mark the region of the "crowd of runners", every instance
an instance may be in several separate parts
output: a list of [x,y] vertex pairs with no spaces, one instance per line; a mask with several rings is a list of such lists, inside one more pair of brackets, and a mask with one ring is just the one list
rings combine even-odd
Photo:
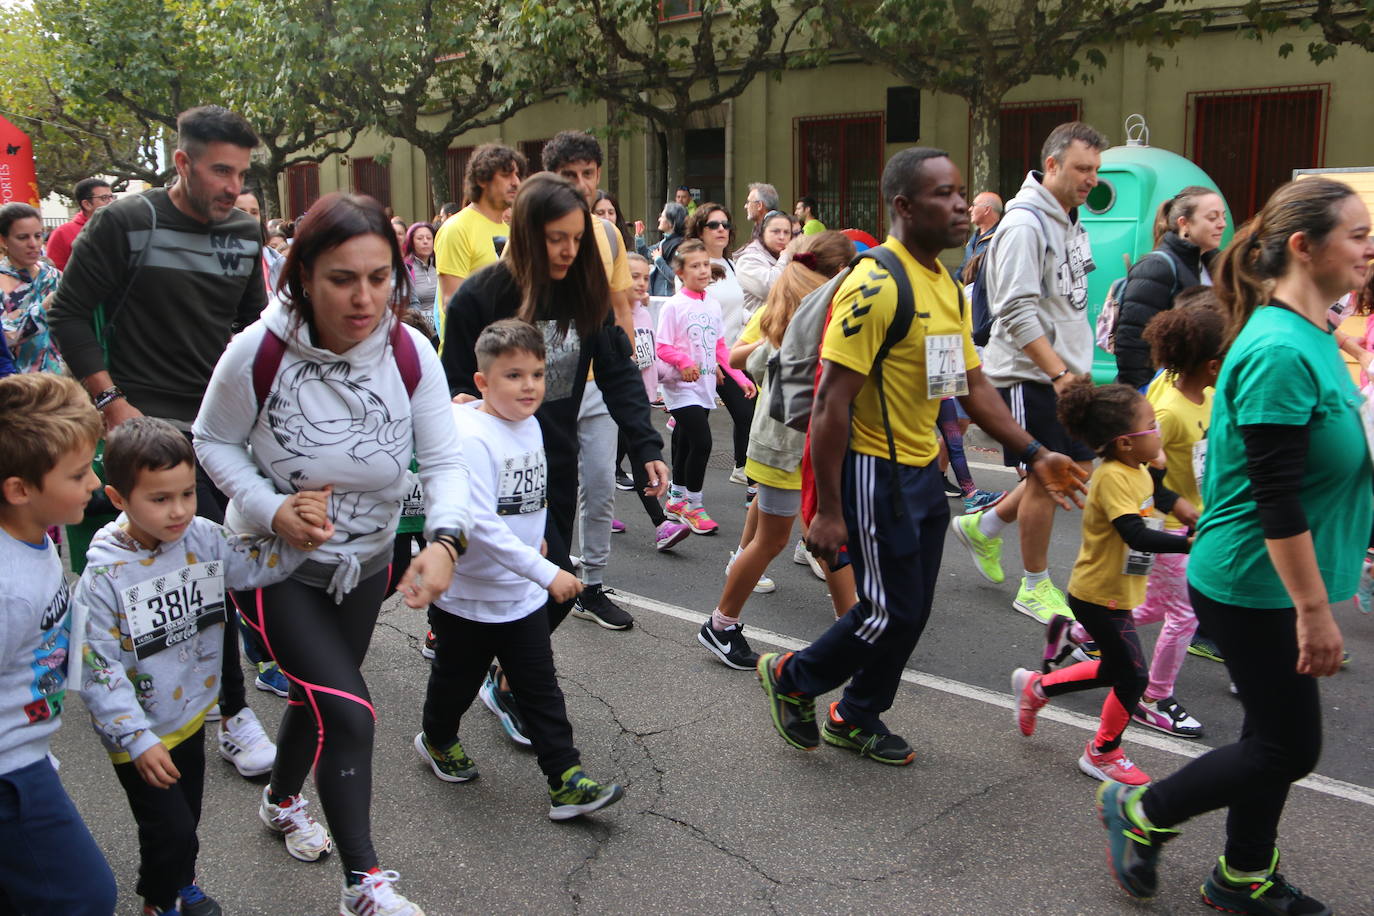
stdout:
[[[120,197],[95,177],[74,187],[80,215],[46,237],[38,210],[13,202],[0,208],[4,342],[0,354],[0,590],[0,840],[21,851],[0,863],[0,913],[110,914],[116,906],[113,872],[62,787],[48,751],[69,689],[79,692],[138,824],[137,885],[144,912],[213,916],[225,910],[196,880],[207,727],[222,758],[267,785],[244,796],[295,860],[338,859],[342,916],[423,916],[371,840],[374,709],[361,669],[382,604],[392,595],[428,613],[428,678],[414,751],[440,781],[464,783],[479,773],[459,738],[462,717],[478,698],[544,773],[552,820],[590,816],[626,793],[584,771],[554,665],[553,634],[569,614],[615,632],[634,626],[604,578],[617,532],[615,490],[634,491],[659,550],[712,550],[723,517],[741,538],[721,549],[722,593],[696,639],[722,665],[756,674],[764,692],[758,723],[802,751],[827,743],[879,764],[909,765],[916,750],[882,722],[930,614],[945,543],[967,551],[984,579],[1001,584],[1006,527],[1016,525],[1022,563],[1011,606],[1044,626],[1044,655],[1010,673],[1019,732],[1033,736],[1038,711],[1058,695],[1101,688],[1102,714],[1076,765],[1096,780],[1112,878],[1133,898],[1154,896],[1161,847],[1199,813],[1228,809],[1223,850],[1201,889],[1204,902],[1225,912],[1306,916],[1331,912],[1279,872],[1278,825],[1291,784],[1314,769],[1322,742],[1318,682],[1346,660],[1331,605],[1354,598],[1370,610],[1374,424],[1340,350],[1368,368],[1370,342],[1336,333],[1341,319],[1372,306],[1370,214],[1349,186],[1318,178],[1283,185],[1223,249],[1227,208],[1214,188],[1184,187],[1158,209],[1155,249],[1132,266],[1098,339],[1086,316],[1093,246],[1077,212],[1095,185],[1105,137],[1081,121],[1055,127],[1014,200],[968,191],[946,152],[917,146],[893,155],[880,181],[891,224],[887,240],[825,227],[811,197],[786,210],[771,184],[751,183],[742,217],[681,187],[659,213],[654,244],[601,187],[602,148],[588,133],[562,131],[535,164],[501,143],[479,146],[468,162],[462,204],[410,223],[365,196],[332,192],[292,222],[265,221],[245,180],[257,136],[240,114],[212,105],[181,114],[172,186]],[[1174,693],[1188,654],[1224,662],[1245,715],[1240,739],[1152,779],[1125,753],[1130,726],[1196,739],[1205,729]],[[836,620],[803,651],[756,654],[742,619],[750,594],[774,591],[768,563],[784,552],[825,581]],[[970,422],[999,443],[1021,482],[1006,492],[976,486],[962,444]],[[729,413],[731,472],[744,506],[704,505],[715,408]],[[275,741],[249,706],[241,650],[256,667],[254,686],[288,699]],[[1081,547],[1062,588],[1047,572],[1055,519],[1081,527]],[[1094,339],[1117,354],[1117,382],[1093,385]],[[1147,659],[1137,627],[1163,624]],[[72,583],[58,553],[65,527]],[[844,688],[818,715],[816,697]],[[957,271],[940,258],[963,248]]]

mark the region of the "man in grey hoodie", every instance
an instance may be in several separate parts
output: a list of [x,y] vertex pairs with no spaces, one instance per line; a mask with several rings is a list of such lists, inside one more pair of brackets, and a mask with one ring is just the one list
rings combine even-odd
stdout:
[[[1092,367],[1093,331],[1087,319],[1087,275],[1094,267],[1087,233],[1077,218],[1077,209],[1096,185],[1101,151],[1108,145],[1105,136],[1083,122],[1070,122],[1054,128],[1042,147],[1043,172],[1031,171],[1008,208],[989,248],[986,276],[993,327],[983,356],[985,374],[1007,402],[1017,422],[1046,447],[1069,455],[1090,472],[1094,452],[1068,435],[1057,420],[1056,407],[1059,392]],[[980,573],[995,584],[1005,579],[1000,563],[1001,529],[1019,519],[1024,574],[1012,607],[1045,624],[1056,614],[1070,615],[1063,593],[1049,580],[1047,555],[1056,505],[1034,477],[1027,477],[1002,503],[978,513],[956,517],[951,526],[956,537],[970,552]],[[1020,456],[1007,452],[1003,463],[1015,467]]]

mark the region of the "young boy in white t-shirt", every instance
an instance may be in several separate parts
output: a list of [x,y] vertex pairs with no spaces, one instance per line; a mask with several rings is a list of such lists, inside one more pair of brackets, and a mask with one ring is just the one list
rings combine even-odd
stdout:
[[413,740],[418,753],[440,780],[465,783],[479,774],[457,738],[460,722],[496,658],[519,700],[527,735],[549,784],[550,819],[565,820],[608,806],[623,797],[620,785],[603,786],[584,774],[554,667],[546,609],[547,596],[563,603],[582,591],[581,581],[542,556],[547,480],[542,432],[534,414],[544,399],[545,345],[541,330],[519,319],[505,319],[488,326],[477,339],[475,383],[484,399],[453,407],[453,413],[467,452],[471,481],[473,523],[468,550],[457,564],[450,589],[429,608],[429,624],[438,639],[423,709],[423,730]]

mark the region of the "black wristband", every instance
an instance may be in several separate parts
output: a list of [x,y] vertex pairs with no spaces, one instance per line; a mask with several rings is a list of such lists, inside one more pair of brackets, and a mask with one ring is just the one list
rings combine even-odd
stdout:
[[124,392],[117,386],[111,386],[93,397],[93,401],[97,410],[103,410],[116,400],[125,398]]
[[1044,446],[1037,440],[1032,440],[1030,444],[1024,449],[1019,458],[1019,464],[1029,467],[1033,460],[1035,453],[1039,451]]
[[452,549],[459,558],[467,551],[467,537],[456,529],[446,528],[435,531],[432,537],[432,541],[446,546]]
[[1060,372],[1049,380],[1053,383],[1057,381],[1065,375],[1069,374],[1070,371],[1067,367]]

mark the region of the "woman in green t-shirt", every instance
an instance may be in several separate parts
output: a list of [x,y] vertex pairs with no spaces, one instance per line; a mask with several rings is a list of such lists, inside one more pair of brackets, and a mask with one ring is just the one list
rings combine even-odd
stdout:
[[1225,851],[1202,888],[1204,903],[1232,913],[1329,914],[1332,910],[1293,887],[1278,872],[1277,828],[1291,784],[1314,769],[1321,747],[1321,707],[1316,678],[1334,674],[1342,664],[1342,638],[1330,605],[1353,597],[1374,514],[1371,494],[1374,478],[1360,418],[1361,399],[1340,357],[1325,316],[1332,302],[1363,282],[1374,254],[1368,209],[1349,186],[1318,177],[1281,186],[1218,259],[1217,292],[1227,314],[1230,345],[1217,382],[1202,487],[1203,511],[1187,576],[1195,613],[1219,643],[1246,713],[1240,741],[1200,757],[1163,781],[1136,789],[1110,783],[1099,790],[1098,808],[1108,833],[1109,859],[1117,882],[1136,898],[1154,895],[1159,848],[1183,821],[1218,808],[1229,808]]

